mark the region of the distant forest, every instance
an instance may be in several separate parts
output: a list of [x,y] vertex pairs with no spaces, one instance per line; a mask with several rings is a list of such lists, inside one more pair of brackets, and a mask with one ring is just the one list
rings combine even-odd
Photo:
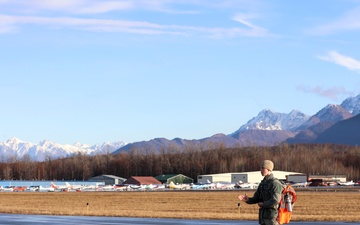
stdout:
[[32,161],[29,156],[2,158],[0,164],[0,179],[5,180],[87,180],[92,177],[105,174],[128,178],[132,176],[155,176],[163,174],[182,174],[192,178],[196,181],[198,175],[207,174],[252,171],[259,171],[261,160],[270,159],[275,163],[275,170],[289,171],[303,173],[310,175],[347,175],[347,179],[356,181],[360,180],[360,147],[356,147],[337,145],[319,145],[301,144],[299,145],[282,145],[271,147],[241,147],[228,149],[223,145],[213,146],[212,150],[204,150],[205,148],[193,146],[188,146],[186,150],[163,149],[159,151],[149,150],[141,152],[135,149],[117,154],[110,154],[91,156],[78,153],[71,157],[56,159],[49,157],[43,162]]

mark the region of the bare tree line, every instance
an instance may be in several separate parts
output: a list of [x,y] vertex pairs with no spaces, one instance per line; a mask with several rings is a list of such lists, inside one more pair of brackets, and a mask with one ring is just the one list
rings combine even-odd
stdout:
[[258,171],[260,162],[265,159],[270,159],[274,162],[276,170],[290,171],[315,175],[347,175],[347,179],[356,181],[360,179],[360,148],[340,145],[282,145],[271,147],[241,147],[228,149],[222,144],[212,146],[214,150],[206,150],[200,146],[189,146],[185,149],[168,148],[157,151],[149,149],[141,152],[135,149],[117,154],[110,154],[91,156],[79,153],[71,157],[56,159],[49,157],[43,162],[32,161],[28,155],[20,158],[14,156],[0,161],[0,179],[5,180],[87,180],[92,177],[103,174],[108,174],[126,178],[133,176],[155,176],[163,174],[183,174],[196,180],[198,175],[207,174],[252,171]]

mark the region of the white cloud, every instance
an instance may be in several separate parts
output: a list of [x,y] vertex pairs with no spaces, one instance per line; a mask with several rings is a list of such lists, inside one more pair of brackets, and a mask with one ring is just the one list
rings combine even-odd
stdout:
[[104,13],[112,11],[124,10],[133,8],[133,4],[131,2],[127,2],[112,1],[108,2],[103,2],[78,9],[77,12],[82,13],[90,14],[99,13]]
[[250,14],[245,14],[239,13],[232,19],[242,24],[251,29],[252,33],[256,36],[256,34],[260,36],[267,34],[267,30],[261,27],[255,25],[250,22],[249,21],[249,20],[257,17],[256,15]]
[[347,96],[355,94],[352,92],[347,91],[344,87],[339,87],[325,88],[317,86],[316,87],[312,87],[300,85],[296,89],[307,93],[313,93],[320,96],[328,98],[333,100],[337,100],[342,98],[342,96]]
[[317,57],[322,60],[334,63],[342,66],[348,69],[353,71],[360,72],[360,61],[354,59],[350,57],[346,56],[340,54],[335,51],[332,51],[327,54],[328,55],[322,56]]
[[343,16],[334,21],[327,24],[321,25],[310,30],[310,33],[318,35],[326,35],[342,31],[347,31],[360,30],[360,21],[359,17],[360,13],[360,7],[357,7],[353,9],[344,14]]
[[[201,13],[196,10],[219,10],[217,7],[221,6],[221,9],[238,8],[246,9],[253,7],[249,0],[245,0],[240,3],[236,0],[215,0],[210,3],[205,0],[139,0],[135,1],[129,0],[123,0],[119,1],[115,0],[67,0],[63,1],[55,0],[11,0],[13,1],[0,0],[0,7],[6,8],[9,13],[0,15],[0,33],[12,32],[19,29],[23,26],[30,25],[36,25],[44,27],[52,27],[76,29],[83,30],[101,32],[118,32],[138,34],[165,34],[222,38],[230,37],[234,38],[239,37],[267,37],[272,36],[267,30],[250,22],[255,16],[248,14],[239,14],[233,19],[242,24],[234,27],[225,27],[181,25],[174,23],[171,25],[166,24],[167,21],[159,23],[146,22],[139,21],[118,19],[115,17],[122,14],[109,14],[111,19],[102,19],[95,14],[103,14],[116,11],[131,10],[138,10],[188,14]],[[82,18],[85,16],[89,18]]]
[[149,11],[154,11],[179,14],[191,14],[198,13],[198,7],[205,8],[219,9],[220,8],[248,10],[249,9],[253,10],[258,8],[263,4],[258,2],[256,4],[251,0],[244,0],[240,1],[236,0],[214,0],[210,1],[204,0],[128,0],[45,0],[0,0],[0,4],[15,12],[39,13],[52,11],[61,13],[82,14],[94,14],[105,13],[114,11],[133,10],[137,10],[137,9]]
[[16,0],[8,1],[0,0],[0,6],[4,9],[9,10],[12,12],[32,14],[36,14],[54,12],[62,13],[79,14],[95,14],[104,13],[121,10],[126,10],[130,9],[134,7],[134,1],[126,0],[117,1],[113,0],[105,0],[101,1],[95,0],[65,0],[61,1],[57,0]]
[[248,20],[255,18],[257,17],[255,15],[239,13],[238,14],[234,16],[233,20],[234,20],[241,23],[246,26],[250,27],[251,28],[257,29],[258,27],[250,23]]
[[16,16],[0,15],[0,30],[5,30],[10,27],[20,26],[26,24],[47,26],[52,27],[52,26],[93,31],[102,32],[118,32],[138,34],[161,34],[184,35],[191,35],[215,37],[238,37],[240,36],[257,37],[271,36],[264,30],[256,29],[226,28],[192,26],[170,25],[163,25],[154,23],[146,22],[119,20],[86,19],[82,18],[62,17],[47,17],[25,16]]

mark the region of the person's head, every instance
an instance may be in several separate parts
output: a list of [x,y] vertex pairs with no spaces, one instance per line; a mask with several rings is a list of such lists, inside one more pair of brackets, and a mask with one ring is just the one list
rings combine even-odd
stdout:
[[260,168],[262,176],[266,176],[270,174],[273,170],[274,169],[274,165],[272,161],[270,160],[264,160],[261,164]]

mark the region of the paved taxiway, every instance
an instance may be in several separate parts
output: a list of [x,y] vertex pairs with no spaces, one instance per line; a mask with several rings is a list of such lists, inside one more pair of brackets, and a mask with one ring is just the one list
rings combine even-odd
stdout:
[[[169,225],[169,224],[174,225],[219,225],[225,224],[228,225],[258,225],[257,221],[240,221],[218,220],[193,220],[171,219],[142,218],[111,217],[99,217],[77,216],[55,216],[33,215],[5,214],[0,214],[0,225],[38,225],[42,224],[61,225],[70,225],[74,224],[79,225],[113,225],[117,224],[124,225]],[[329,222],[291,222],[291,224],[300,225],[354,225],[360,223],[351,223]]]

